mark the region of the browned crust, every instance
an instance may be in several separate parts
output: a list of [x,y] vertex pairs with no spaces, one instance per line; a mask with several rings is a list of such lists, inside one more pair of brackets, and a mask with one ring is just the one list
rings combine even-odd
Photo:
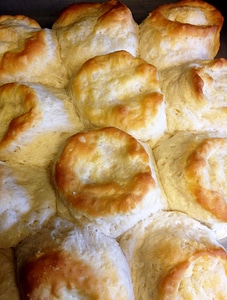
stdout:
[[227,254],[224,249],[220,248],[216,248],[218,249],[211,249],[201,250],[196,252],[187,259],[174,266],[173,268],[168,271],[167,275],[160,279],[158,286],[159,295],[159,299],[161,300],[168,299],[174,299],[176,295],[178,288],[179,284],[183,278],[184,274],[187,270],[192,262],[197,260],[199,257],[203,257],[208,259],[209,260],[213,258],[213,257],[220,258],[220,262],[221,260],[225,266],[227,262]]
[[31,64],[35,61],[40,61],[41,64],[41,57],[45,57],[47,53],[47,47],[45,39],[46,39],[46,34],[45,30],[38,30],[31,33],[30,37],[24,40],[23,48],[10,51],[5,52],[2,57],[0,63],[0,77],[4,77],[5,74],[13,74],[17,73],[24,72],[30,68]]
[[[210,49],[213,58],[216,55],[220,47],[220,32],[222,28],[224,22],[224,18],[218,9],[212,5],[206,2],[198,0],[183,0],[175,3],[165,4],[158,7],[152,11],[144,21],[148,23],[155,28],[164,35],[164,33],[168,27],[168,36],[172,36],[174,38],[183,36],[181,38],[188,36],[192,37],[205,38],[209,36],[212,37],[213,43],[213,48]],[[169,20],[168,15],[169,11],[174,8],[182,8],[185,6],[189,6],[197,8],[204,12],[207,20],[207,24],[199,25],[179,22],[176,20]],[[157,36],[158,39],[158,33]]]
[[[212,85],[212,84],[214,80],[210,75],[206,74],[206,68],[211,71],[215,72],[219,72],[223,70],[227,69],[227,60],[224,58],[221,58],[217,59],[211,60],[203,62],[205,63],[198,67],[193,67],[191,70],[191,74],[192,84],[194,87],[196,92],[197,98],[200,102],[204,102],[208,101],[204,98],[204,91],[203,93],[204,84],[204,80],[206,80],[207,84],[208,85]],[[205,77],[205,78],[202,77],[206,76]]]
[[4,28],[4,23],[7,23],[9,21],[14,21],[18,23],[20,26],[20,24],[22,25],[23,24],[29,27],[37,28],[41,28],[40,24],[35,20],[29,17],[22,15],[0,15],[0,30],[3,26]]
[[188,158],[186,167],[185,168],[185,173],[187,181],[188,181],[189,189],[194,196],[197,202],[202,205],[202,207],[211,212],[215,216],[219,219],[224,220],[222,221],[227,221],[227,204],[225,200],[226,196],[222,190],[218,191],[208,189],[204,187],[202,182],[203,170],[205,168],[207,168],[207,161],[209,156],[211,152],[214,148],[222,147],[226,147],[224,140],[220,138],[221,139],[215,138],[217,139],[208,139],[202,142],[191,154]]
[[37,290],[40,290],[41,293],[45,291],[45,287],[49,290],[51,294],[60,297],[60,290],[65,287],[70,290],[79,290],[84,296],[88,296],[94,299],[98,299],[100,293],[99,289],[100,285],[99,279],[92,268],[86,263],[80,260],[73,259],[69,253],[64,253],[60,250],[55,251],[46,251],[23,265],[19,272],[19,284],[24,297],[23,299],[37,299]]
[[[88,120],[94,125],[99,127],[108,126],[114,126],[122,129],[128,132],[136,130],[142,130],[147,128],[157,117],[164,102],[164,97],[160,90],[158,75],[157,70],[153,65],[149,64],[139,57],[135,57],[125,51],[116,51],[116,52],[95,57],[85,62],[73,79],[71,88],[74,98],[74,102],[84,119]],[[94,84],[94,78],[99,76],[101,80],[105,80],[105,76],[111,74],[113,79],[120,73],[126,75],[119,84],[123,88],[116,91],[118,100],[113,99],[109,106],[104,99],[100,99],[99,107],[104,108],[95,110],[92,108],[93,104],[93,92],[95,96],[95,89],[93,85],[89,90],[89,84]],[[126,86],[131,84],[131,90],[127,87],[124,91],[124,80]],[[137,83],[140,87],[139,91],[134,88]],[[85,101],[80,99],[85,98]]]
[[153,10],[149,15],[149,19],[153,20],[154,22],[163,26],[163,27],[168,26],[170,30],[182,30],[182,34],[185,31],[193,35],[195,34],[194,27],[199,29],[198,25],[189,24],[185,23],[183,27],[181,23],[176,21],[172,21],[168,19],[168,14],[171,9],[176,8],[180,8],[185,6],[189,6],[197,8],[202,10],[206,14],[208,25],[203,24],[200,28],[202,32],[208,28],[214,27],[213,31],[219,30],[222,28],[224,22],[224,18],[218,9],[212,5],[206,2],[198,0],[183,0],[175,3],[171,3],[162,5]]
[[[68,202],[76,209],[84,212],[92,216],[101,216],[118,213],[123,213],[130,211],[142,201],[144,196],[151,188],[155,188],[155,184],[149,165],[149,157],[142,145],[137,142],[134,138],[124,132],[114,128],[110,127],[86,132],[81,132],[69,138],[63,151],[55,166],[55,180],[58,188]],[[99,151],[99,147],[98,143],[102,143],[102,139],[107,146],[118,144],[122,149],[122,157],[119,157],[119,162],[113,162],[121,164],[120,168],[124,167],[124,152],[128,154],[133,163],[138,164],[138,171],[134,172],[127,170],[129,178],[115,179],[118,174],[114,173],[109,178],[105,178],[104,174],[97,178],[93,178],[95,182],[89,183],[82,183],[80,176],[76,175],[74,171],[79,160],[84,160],[88,164],[94,163]],[[95,164],[95,168],[102,168],[102,166]],[[86,139],[86,144],[80,141]],[[105,162],[105,156],[101,159]]]
[[98,24],[106,25],[107,27],[114,22],[119,23],[124,23],[129,16],[132,17],[131,12],[127,7],[127,6],[120,2],[116,0],[111,0],[101,3],[75,3],[69,6],[65,9],[62,12],[54,23],[53,25],[53,29],[57,29],[63,27],[69,26],[85,17],[91,17],[95,15],[97,16]]
[[10,98],[13,94],[18,96],[14,98],[14,105],[16,106],[19,113],[10,123],[6,132],[3,138],[0,142],[0,148],[4,148],[8,144],[12,143],[15,139],[18,136],[27,129],[31,127],[38,118],[38,113],[36,109],[36,100],[37,96],[33,90],[27,86],[22,84],[16,83],[10,83],[4,85],[0,87],[0,95],[6,99],[8,93]]

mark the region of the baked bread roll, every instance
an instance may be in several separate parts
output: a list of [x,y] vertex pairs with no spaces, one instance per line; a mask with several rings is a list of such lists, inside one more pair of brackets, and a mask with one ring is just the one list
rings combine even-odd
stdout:
[[30,234],[39,229],[56,213],[56,198],[54,189],[50,182],[50,177],[48,172],[44,168],[31,166],[19,165],[13,165],[2,162],[0,162],[0,248],[7,248],[16,246],[21,240]]
[[200,223],[185,214],[178,212],[159,212],[151,217],[138,223],[121,237],[120,241],[120,245],[125,255],[130,267],[135,296],[135,300],[148,300],[187,299],[193,300],[204,299],[208,300],[217,299],[225,299],[227,292],[227,254],[220,244],[216,241],[212,231]]
[[84,227],[77,226],[61,218],[53,218],[45,228],[34,236],[27,238],[17,247],[16,252],[18,281],[23,297],[31,299],[77,299],[134,300],[133,291],[128,265],[124,256],[118,244],[114,239],[107,237],[96,230],[92,226]]
[[10,300],[8,299],[15,300],[20,300],[18,287],[17,286],[16,280],[15,261],[15,260],[12,248],[2,249],[0,247],[0,266],[1,264],[0,273],[0,299],[3,300]]
[[9,16],[11,15],[2,15],[0,18],[0,84],[4,84],[9,82],[20,81],[38,83],[58,87],[65,87],[68,82],[68,79],[66,69],[60,57],[60,50],[55,32],[47,28],[41,29],[39,24],[34,20],[28,17],[21,15]]
[[226,82],[227,70],[227,60],[223,58],[206,61],[198,61],[167,69],[160,73],[160,85],[165,96],[166,106],[167,124],[168,132],[172,133],[183,130],[188,131],[211,131],[223,134],[227,134],[227,113],[226,109],[227,103]]
[[226,198],[227,194],[226,181],[227,172],[226,168],[227,162],[227,138],[219,137],[219,138],[207,133],[201,134],[195,133],[181,132],[165,140],[161,141],[153,151],[161,181],[166,193],[170,209],[182,211],[206,224],[213,229],[218,239],[227,237],[227,207]]
[[209,3],[199,0],[183,0],[175,2],[161,5],[155,9],[143,20],[139,26],[139,52],[141,57],[150,63],[155,65],[158,70],[188,62],[195,60],[212,60],[216,55],[220,47],[220,33],[223,25],[224,19],[220,11]]
[[0,159],[4,161],[9,161],[18,163],[27,163],[33,165],[48,166],[57,153],[59,145],[70,135],[83,127],[80,123],[74,106],[70,101],[66,93],[62,90],[47,88],[41,85],[35,84],[8,83],[0,87]]
[[116,0],[111,0],[101,3],[75,3],[65,9],[51,27],[56,31],[61,49],[62,58],[67,68],[70,76],[81,67],[84,62],[93,57],[120,50],[125,50],[136,56],[138,52],[138,25],[134,20],[130,9],[124,4]]
[[116,128],[107,127],[102,129],[86,131],[75,134],[68,139],[65,146],[56,162],[54,169],[54,180],[58,191],[60,195],[60,199],[70,212],[72,220],[78,220],[83,224],[87,224],[91,223],[105,234],[115,238],[134,225],[140,220],[154,212],[166,208],[166,200],[162,195],[158,180],[155,173],[151,154],[147,152],[144,146],[131,136],[124,132]]
[[80,114],[82,120],[86,127],[100,127],[113,126],[122,129],[137,138],[144,141],[151,140],[154,142],[162,136],[166,129],[166,120],[165,105],[159,82],[158,74],[156,68],[143,60],[133,56],[129,53],[124,51],[119,51],[112,53],[96,57],[87,61],[75,75],[72,79],[69,89],[72,99]]

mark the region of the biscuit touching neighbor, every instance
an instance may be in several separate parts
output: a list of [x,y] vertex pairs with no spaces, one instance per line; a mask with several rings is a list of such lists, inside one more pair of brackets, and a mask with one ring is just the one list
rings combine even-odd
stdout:
[[78,220],[84,224],[91,223],[102,231],[107,235],[114,237],[118,236],[131,227],[138,221],[154,212],[166,208],[166,201],[164,197],[155,173],[152,157],[141,143],[131,136],[117,128],[109,127],[96,130],[84,131],[71,136],[67,141],[54,166],[54,179],[56,187],[60,195],[60,200],[69,211],[73,220]]
[[141,57],[157,67],[158,70],[160,70],[177,65],[196,60],[214,59],[220,47],[220,33],[224,22],[224,18],[218,9],[209,3],[199,0],[183,0],[161,5],[156,8],[143,20],[139,26],[139,52]]
[[124,4],[116,0],[111,0],[100,3],[75,3],[65,8],[54,23],[52,29],[56,32],[61,50],[61,55],[70,77],[75,72],[81,67],[84,62],[93,57],[121,50],[127,51],[133,55],[136,56],[138,52],[138,25],[134,20],[130,9]]
[[65,66],[62,62],[60,54],[60,50],[57,38],[55,32],[48,28],[42,29],[36,21],[28,17],[21,15],[17,15],[13,16],[9,15],[2,15],[0,18],[0,84],[3,84],[16,81],[17,82],[29,82],[43,84],[60,88],[65,87],[68,82],[68,77]]
[[155,67],[125,51],[119,51],[112,53],[96,57],[87,61],[75,75],[72,79],[68,89],[72,99],[79,112],[82,121],[88,128],[113,126],[123,130],[129,133],[138,139],[145,141],[151,140],[155,143],[166,131],[166,122],[165,101],[160,86],[158,73]]
[[50,165],[57,152],[60,145],[67,137],[83,128],[80,124],[76,110],[64,90],[49,88],[39,84],[34,84],[11,83],[0,86],[0,160],[33,165],[46,166]]
[[48,171],[43,168],[18,164],[18,165],[0,162],[0,248],[5,248],[14,247],[27,236],[40,229],[56,212],[56,197],[54,189],[50,182],[50,177]]
[[115,240],[104,235],[90,226],[86,227],[77,226],[61,218],[57,217],[51,220],[40,232],[24,240],[16,249],[17,274],[20,290],[25,299],[28,294],[30,299],[79,299],[134,300],[132,285],[128,265],[126,260],[118,244]]
[[166,106],[167,125],[169,133],[174,133],[178,131],[209,131],[227,135],[227,112],[226,108],[227,104],[227,95],[226,91],[227,79],[227,60],[223,58],[212,60],[197,61],[178,66],[173,68],[169,68],[160,72],[160,83],[162,91],[165,96]]
[[217,242],[211,230],[197,221],[182,213],[181,212],[160,212],[138,223],[131,229],[122,236],[119,242],[128,262],[130,268],[134,290],[135,300],[154,300],[187,299],[195,300],[204,298],[207,299],[224,299],[227,292],[227,254],[223,247]]
[[183,211],[192,217],[207,225],[213,229],[218,239],[227,237],[227,203],[226,199],[227,195],[226,180],[227,172],[226,168],[227,162],[227,138],[221,137],[217,137],[213,134],[207,133],[202,134],[185,132],[180,132],[160,142],[153,151],[157,166],[161,182],[166,194],[170,209],[173,210]]

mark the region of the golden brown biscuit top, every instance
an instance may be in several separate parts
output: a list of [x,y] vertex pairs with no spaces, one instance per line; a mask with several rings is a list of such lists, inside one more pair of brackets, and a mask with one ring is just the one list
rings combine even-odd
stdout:
[[155,9],[143,20],[139,26],[140,35],[139,48],[140,56],[149,62],[155,65],[160,71],[170,67],[183,64],[190,61],[210,59],[214,59],[220,47],[220,34],[223,24],[224,19],[220,11],[210,4],[199,0],[185,0],[172,3],[160,5]]
[[187,164],[185,170],[185,174],[190,188],[192,192],[195,196],[197,201],[206,209],[214,214],[218,218],[224,221],[227,221],[227,205],[226,198],[227,192],[225,175],[227,174],[226,166],[227,158],[227,140],[220,138],[214,138],[212,139],[208,139],[204,141],[198,146],[195,149],[188,158]]
[[0,41],[1,39],[0,48],[0,75],[2,76],[12,74],[19,72],[24,72],[33,61],[38,59],[36,57],[47,55],[46,34],[45,30],[42,30],[39,24],[34,20],[25,16],[21,15],[13,16],[4,15],[0,17]]
[[[227,257],[226,253],[224,249],[218,248],[220,249],[211,249],[201,250],[196,252],[185,260],[180,262],[167,272],[166,276],[165,276],[159,281],[158,288],[158,296],[160,300],[164,300],[177,298],[181,295],[182,299],[192,299],[196,299],[196,295],[199,295],[198,285],[201,284],[200,288],[204,288],[204,293],[207,293],[211,288],[215,295],[220,295],[221,299],[224,293],[222,289],[226,287],[220,284],[220,279],[222,275],[227,271]],[[209,270],[209,267],[211,272],[208,279],[206,277],[206,273],[202,270]],[[191,284],[193,287],[193,298],[192,298],[192,289]],[[218,265],[217,269],[214,268]],[[211,271],[213,266],[213,272]],[[189,279],[189,275],[191,278]]]
[[121,23],[126,21],[129,16],[131,17],[131,11],[127,7],[127,6],[121,3],[116,0],[112,0],[102,3],[76,3],[69,6],[63,11],[53,25],[53,29],[57,29],[63,27],[69,26],[75,23],[80,21],[84,18],[93,18],[91,19],[97,18],[97,27],[100,23],[101,27],[105,26],[109,27],[110,25],[113,26],[113,22],[116,22],[116,25],[120,26]]
[[[171,3],[162,5],[152,11],[148,18],[152,21],[159,25],[164,26],[168,25],[170,30],[174,28],[174,26],[183,32],[186,30],[190,30],[190,34],[196,34],[196,31],[193,31],[193,24],[198,30],[201,25],[201,32],[208,27],[214,27],[214,30],[221,30],[224,20],[222,15],[217,8],[210,4],[206,2],[198,0],[183,0],[176,3]],[[181,26],[183,24],[186,26]]]
[[71,254],[64,251],[52,251],[44,251],[22,266],[19,274],[21,289],[26,299],[44,299],[47,294],[47,290],[50,295],[57,297],[57,299],[62,299],[62,290],[67,289],[69,290],[69,295],[73,289],[79,290],[81,294],[92,299],[98,299],[100,292],[100,281],[91,266],[81,260],[77,260],[71,256]]
[[[31,70],[36,68],[36,64],[39,62],[39,68],[42,72],[42,69],[46,66],[41,64],[41,56],[45,60],[48,56],[49,50],[49,46],[47,43],[48,39],[47,32],[43,29],[39,29],[41,30],[36,30],[28,34],[21,37],[14,33],[15,37],[11,35],[11,41],[8,43],[6,51],[3,51],[3,53],[0,53],[1,57],[0,62],[0,76],[4,81],[4,76],[10,76],[12,77],[16,74],[22,78],[26,78],[26,76],[22,77],[24,72],[25,73],[31,74]],[[7,82],[17,81],[12,79]],[[33,75],[36,75],[35,71]]]
[[224,113],[227,101],[227,97],[225,91],[226,87],[227,67],[227,60],[224,58],[219,58],[213,60],[203,61],[197,64],[191,66],[191,76],[193,84],[195,88],[196,94],[195,101],[198,106],[198,100],[204,104],[207,108],[208,111],[210,108],[217,109],[221,109]]
[[160,88],[158,74],[156,68],[143,60],[125,51],[119,51],[105,55],[98,56],[87,61],[76,74],[72,80],[70,90],[73,100],[81,115],[85,123],[92,124],[97,127],[113,126],[123,130],[142,140],[155,139],[161,136],[166,128],[166,118],[164,100]]
[[178,211],[163,211],[158,213],[154,214],[138,223],[120,237],[119,243],[124,252],[129,263],[133,280],[135,293],[135,298],[149,299],[161,300],[184,299],[201,299],[201,294],[207,298],[222,299],[226,293],[227,253],[216,240],[211,229],[187,215]]
[[64,64],[61,63],[60,51],[55,32],[48,28],[41,28],[39,24],[34,20],[23,15],[9,16],[0,16],[0,84],[4,84],[10,82],[33,82],[51,86],[60,87],[65,86],[68,81],[66,70]]
[[[40,29],[41,27],[39,23],[35,20],[29,17],[22,15],[0,15],[0,33],[2,33],[7,32],[3,30],[5,29],[12,28],[11,32],[13,33],[13,28],[20,26],[25,28],[23,29],[30,28],[35,28]],[[5,34],[5,38],[9,37],[9,34],[7,37]],[[2,34],[1,37],[3,37]]]
[[69,138],[55,166],[55,179],[57,187],[60,192],[69,204],[76,209],[92,216],[105,216],[111,214],[126,213],[138,205],[148,191],[155,188],[155,183],[151,173],[149,156],[142,145],[136,139],[124,132],[118,129],[109,127],[97,130],[93,130],[76,134]]
[[0,92],[1,98],[0,102],[2,110],[1,119],[0,143],[0,147],[2,148],[11,143],[19,136],[29,128],[35,124],[35,120],[42,118],[42,114],[37,107],[37,95],[33,89],[28,86],[22,84],[16,83],[10,83],[4,85],[0,87]]

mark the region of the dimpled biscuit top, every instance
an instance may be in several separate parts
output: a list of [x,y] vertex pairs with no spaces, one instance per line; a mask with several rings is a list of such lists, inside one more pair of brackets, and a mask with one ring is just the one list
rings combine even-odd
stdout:
[[164,98],[160,89],[158,74],[156,68],[143,60],[125,51],[118,51],[113,53],[93,58],[85,63],[72,79],[69,90],[75,105],[80,113],[82,121],[88,126],[98,127],[113,126],[121,129],[131,134],[141,140],[151,140],[155,141],[162,136],[166,129],[166,118]]
[[160,142],[154,150],[154,154],[161,180],[166,193],[170,209],[183,211],[192,217],[206,224],[213,229],[218,238],[223,238],[227,236],[227,203],[226,199],[227,195],[226,182],[227,171],[226,167],[227,163],[227,141],[226,137],[218,137],[214,134],[208,133],[200,133],[180,132],[165,140]]
[[47,28],[43,29],[40,26],[36,21],[28,17],[21,15],[17,15],[13,16],[9,15],[2,15],[0,18],[0,84],[17,81],[38,83],[56,87],[64,87],[68,83],[68,79],[66,69],[60,57],[60,50],[55,32]]
[[159,6],[150,13],[143,21],[140,25],[139,38],[139,52],[141,57],[157,67],[158,71],[163,69],[195,60],[213,59],[216,55],[220,47],[220,33],[223,25],[224,19],[222,15],[217,8],[207,2],[195,0],[183,0],[165,4]]
[[84,62],[93,57],[113,52],[120,50],[124,50],[136,56],[138,53],[138,25],[134,20],[130,9],[124,4],[116,0],[111,0],[100,3],[75,3],[67,7],[59,16],[52,26],[53,30],[56,32],[61,50],[61,55],[70,77],[79,69]]
[[78,133],[70,137],[67,142],[55,165],[55,178],[56,186],[62,197],[63,202],[69,209],[74,218],[86,223],[89,221],[93,223],[108,235],[117,236],[128,228],[135,224],[138,220],[151,213],[165,207],[165,203],[162,197],[158,183],[155,176],[149,155],[143,146],[135,138],[118,129],[109,127],[101,129]]

